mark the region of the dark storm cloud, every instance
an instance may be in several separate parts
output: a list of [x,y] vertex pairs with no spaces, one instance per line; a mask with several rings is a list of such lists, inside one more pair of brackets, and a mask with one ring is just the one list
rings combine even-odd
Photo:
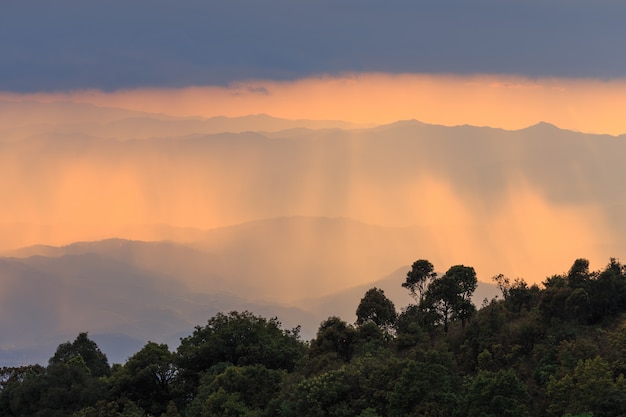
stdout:
[[144,86],[177,87],[192,85],[223,84],[242,79],[293,79],[316,74],[369,71],[399,73],[404,72],[449,73],[510,73],[531,76],[552,76],[609,78],[626,76],[626,55],[623,50],[626,28],[622,20],[626,13],[626,3],[613,1],[501,0],[398,1],[346,0],[291,1],[283,0],[247,1],[150,0],[91,2],[72,0],[4,1],[0,6],[0,91],[29,91],[98,88],[108,90]]

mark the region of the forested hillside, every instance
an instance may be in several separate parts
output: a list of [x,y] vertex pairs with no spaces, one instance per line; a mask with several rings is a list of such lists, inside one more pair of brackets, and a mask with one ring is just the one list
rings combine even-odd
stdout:
[[46,366],[5,367],[1,370],[0,411],[1,416],[332,416],[617,416],[626,414],[626,267],[613,258],[603,270],[590,271],[587,259],[577,259],[566,274],[550,276],[539,286],[500,275],[493,277],[502,294],[477,308],[470,299],[477,282],[473,267],[454,265],[444,274],[437,275],[428,260],[415,261],[402,284],[416,301],[399,313],[382,289],[370,288],[355,308],[357,319],[354,324],[333,316],[322,322],[314,339],[303,342],[298,329],[283,329],[278,318],[265,318],[249,312],[218,313],[184,339],[173,353],[167,345],[149,342],[123,364],[112,364],[86,333],[58,346]]

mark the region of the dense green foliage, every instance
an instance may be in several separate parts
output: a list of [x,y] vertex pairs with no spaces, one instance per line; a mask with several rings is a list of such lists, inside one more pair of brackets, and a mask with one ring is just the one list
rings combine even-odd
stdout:
[[217,315],[183,339],[174,353],[166,345],[149,342],[123,364],[109,365],[106,357],[84,332],[73,342],[61,343],[46,367],[37,365],[0,369],[0,416],[39,416],[114,417],[131,416],[200,417],[208,416],[359,417],[444,416],[460,417],[521,416],[583,416],[606,417],[626,415],[626,268],[614,259],[601,271],[590,271],[586,259],[577,259],[567,273],[546,278],[542,287],[499,275],[493,278],[503,296],[486,302],[477,310],[470,300],[478,282],[473,268],[461,265],[453,266],[443,275],[435,275],[433,265],[423,259],[414,263],[403,285],[416,301],[399,313],[381,289],[370,288],[356,307],[356,321],[353,325],[335,316],[322,322],[313,341],[301,341],[298,328],[286,331],[276,318],[268,319],[244,311]]

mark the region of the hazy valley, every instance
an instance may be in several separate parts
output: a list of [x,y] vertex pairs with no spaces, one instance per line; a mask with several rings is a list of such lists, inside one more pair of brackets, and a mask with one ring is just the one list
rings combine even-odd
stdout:
[[287,328],[302,325],[304,337],[311,338],[320,322],[333,314],[352,322],[359,299],[372,286],[383,288],[399,309],[411,300],[401,284],[412,261],[428,258],[440,272],[457,263],[475,266],[481,284],[474,300],[477,305],[496,294],[489,278],[500,273],[538,283],[555,271],[564,270],[578,257],[590,258],[595,269],[626,251],[626,199],[620,192],[626,176],[621,163],[626,150],[625,138],[577,133],[542,124],[515,131],[468,126],[446,127],[407,121],[377,127],[357,126],[337,121],[292,121],[263,117],[190,119],[82,105],[2,102],[0,137],[0,240],[1,319],[0,360],[20,362],[44,357],[60,342],[74,337],[80,331],[88,331],[115,360],[122,360],[149,339],[172,344],[218,311],[247,310],[266,316],[277,316]]
[[[358,257],[342,256],[342,252],[325,254],[323,249],[329,241],[338,241],[344,228],[350,228],[353,246],[364,237],[389,244],[394,243],[386,230],[343,220],[303,218],[283,218],[206,232],[203,241],[188,246],[171,242],[146,242],[117,239],[72,244],[64,247],[36,246],[12,252],[0,260],[0,274],[3,280],[2,327],[5,331],[0,339],[1,359],[4,363],[41,361],[46,359],[52,347],[82,331],[88,331],[113,361],[122,362],[148,340],[164,342],[175,348],[179,339],[220,311],[248,310],[267,317],[278,317],[287,329],[302,325],[302,336],[306,339],[312,338],[320,322],[331,316],[338,316],[353,323],[357,304],[368,289],[374,286],[383,289],[399,310],[411,300],[407,291],[401,287],[410,265],[403,266],[402,255],[409,256],[410,247],[390,257],[379,256],[389,252],[379,245]],[[479,306],[484,298],[492,299],[498,292],[492,283],[480,283],[474,299]],[[302,244],[294,236],[294,230],[319,225],[319,236]],[[264,236],[272,236],[281,242],[281,246],[264,246]],[[381,263],[378,257],[385,258],[388,274],[378,273]],[[359,276],[363,283],[353,280],[341,278]],[[203,251],[190,246],[211,248]],[[217,245],[218,239],[229,244]]]

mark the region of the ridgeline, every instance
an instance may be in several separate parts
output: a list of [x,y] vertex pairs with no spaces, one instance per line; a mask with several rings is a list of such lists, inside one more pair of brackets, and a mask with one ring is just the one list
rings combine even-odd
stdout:
[[492,278],[503,294],[476,307],[470,300],[477,284],[474,268],[458,264],[439,276],[428,260],[416,260],[402,284],[416,301],[399,313],[381,289],[370,288],[356,307],[357,320],[354,325],[334,316],[322,322],[314,339],[303,341],[297,328],[284,330],[278,318],[264,318],[247,311],[218,314],[181,341],[174,353],[165,344],[149,342],[123,364],[109,365],[107,358],[85,332],[58,347],[46,366],[33,365],[0,369],[0,416],[92,417],[109,416],[255,416],[358,416],[362,417],[439,416],[480,417],[499,416],[583,416],[605,417],[626,415],[626,267],[613,258],[603,270],[590,271],[587,259],[577,259],[566,274],[550,276],[540,286],[499,275]]

